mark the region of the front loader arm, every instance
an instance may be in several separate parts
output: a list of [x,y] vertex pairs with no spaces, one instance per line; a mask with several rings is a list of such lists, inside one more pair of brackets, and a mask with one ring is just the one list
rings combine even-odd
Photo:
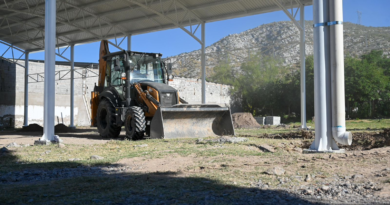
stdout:
[[107,63],[102,57],[110,53],[108,45],[108,41],[106,40],[102,40],[100,45],[99,60],[99,73],[98,86],[100,87],[104,87],[105,77],[106,77]]
[[104,89],[104,85],[106,76],[107,65],[107,61],[105,61],[102,57],[110,53],[109,51],[108,42],[107,40],[102,40],[101,43],[99,53],[99,72],[98,85],[97,87],[95,83],[94,91],[91,92],[91,102],[90,100],[91,106],[91,116],[90,114],[91,121],[91,126],[96,128],[97,124],[96,119],[97,115],[97,111],[99,104],[99,98],[100,92]]
[[139,98],[141,98],[143,102],[147,105],[148,109],[147,115],[148,113],[150,116],[154,116],[154,115],[157,110],[159,106],[159,102],[151,96],[148,92],[149,91],[143,91],[140,84],[139,83],[135,83],[134,86],[136,90],[139,95]]

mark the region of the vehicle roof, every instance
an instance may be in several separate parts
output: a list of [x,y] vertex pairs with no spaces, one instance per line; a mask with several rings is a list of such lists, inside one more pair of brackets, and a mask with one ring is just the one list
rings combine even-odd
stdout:
[[155,56],[156,54],[160,57],[163,55],[160,53],[151,53],[143,52],[131,51],[127,51],[123,50],[121,51],[110,53],[102,57],[106,60],[110,59],[114,56],[121,55],[121,54],[125,54],[126,51],[130,56],[135,55],[140,55]]

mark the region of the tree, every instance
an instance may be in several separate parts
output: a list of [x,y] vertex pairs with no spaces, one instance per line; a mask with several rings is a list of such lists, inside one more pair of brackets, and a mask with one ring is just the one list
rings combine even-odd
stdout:
[[[380,100],[382,101],[381,97],[384,97],[388,99],[389,91],[389,77],[386,73],[386,69],[381,66],[386,65],[386,60],[382,57],[382,52],[373,51],[361,57],[363,59],[358,59],[350,57],[345,58],[345,78],[346,98],[348,110],[348,113],[354,117],[358,117],[365,118],[374,116],[376,114],[375,105]],[[354,107],[358,107],[358,113],[352,113],[351,111]]]
[[[214,68],[214,75],[210,78],[215,82],[232,85],[231,95],[234,97],[233,101],[238,103],[245,111],[250,112],[254,115],[278,115],[282,116],[294,112],[300,117],[300,71],[287,73],[288,69],[282,65],[281,61],[269,56],[263,56],[259,54],[250,57],[248,61],[241,64],[241,69],[234,70],[227,61]],[[360,59],[349,57],[345,57],[345,87],[347,112],[350,117],[357,117],[362,118],[378,116],[390,116],[390,59],[383,56],[383,51],[373,51],[364,55]],[[311,119],[314,114],[314,57],[309,55],[306,59],[306,107],[307,119]],[[357,113],[351,112],[354,107],[359,108]]]

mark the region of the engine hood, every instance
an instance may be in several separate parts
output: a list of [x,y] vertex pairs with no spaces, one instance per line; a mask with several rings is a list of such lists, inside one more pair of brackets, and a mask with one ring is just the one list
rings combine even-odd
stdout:
[[140,83],[142,87],[145,86],[149,86],[155,89],[159,92],[164,93],[170,93],[175,92],[176,94],[177,90],[176,89],[166,84],[161,83],[149,82],[144,82],[140,81],[142,82],[137,82]]

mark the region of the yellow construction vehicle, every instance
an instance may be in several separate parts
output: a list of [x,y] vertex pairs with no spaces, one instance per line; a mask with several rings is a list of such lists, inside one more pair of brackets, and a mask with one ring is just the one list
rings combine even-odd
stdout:
[[161,59],[162,54],[156,53],[146,53],[130,51],[121,51],[113,53],[109,52],[107,41],[102,41],[100,48],[99,71],[99,80],[97,85],[91,95],[91,126],[97,127],[100,134],[103,138],[117,138],[123,125],[126,131],[126,138],[135,140],[143,138],[145,134],[152,138],[160,138],[205,137],[219,135],[235,135],[234,131],[230,109],[222,106],[209,104],[189,104],[179,97],[179,92],[168,84],[171,74],[171,68],[164,63]]

